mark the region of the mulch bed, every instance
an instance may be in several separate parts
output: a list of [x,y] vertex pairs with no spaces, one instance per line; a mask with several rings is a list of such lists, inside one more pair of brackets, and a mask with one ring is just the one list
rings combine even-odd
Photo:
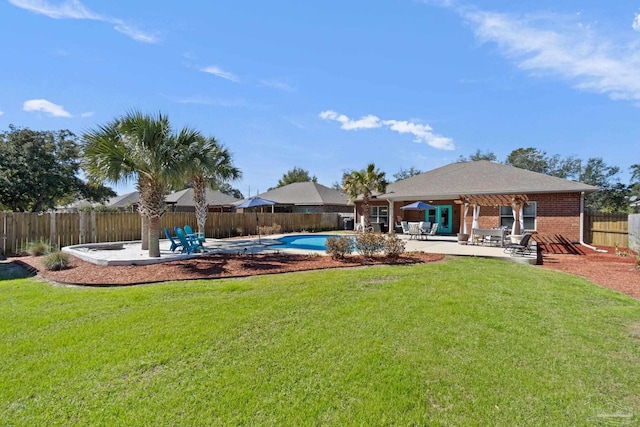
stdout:
[[[16,258],[17,261],[37,272],[46,279],[53,282],[97,286],[119,286],[178,280],[230,278],[332,268],[358,267],[376,265],[402,265],[440,261],[445,258],[443,254],[407,253],[396,259],[381,257],[370,259],[357,256],[351,256],[343,260],[336,260],[325,256],[281,254],[266,255],[229,255],[221,254],[211,255],[179,261],[143,266],[99,266],[72,257],[69,269],[57,272],[43,270],[41,258],[27,257]],[[636,265],[637,254],[628,251],[626,256],[617,256],[614,248],[604,248],[607,252],[596,252],[579,245],[564,245],[562,250],[543,246],[541,267],[573,274],[584,277],[601,286],[621,292],[640,300],[640,272]]]
[[263,255],[239,255],[217,254],[177,261],[141,266],[101,266],[71,257],[70,268],[62,271],[47,271],[42,266],[42,259],[34,257],[22,257],[15,260],[36,271],[47,280],[67,284],[78,284],[94,286],[115,286],[130,285],[177,280],[208,279],[239,277],[333,268],[357,267],[377,265],[406,265],[444,260],[444,255],[438,254],[414,253],[404,254],[397,258],[376,257],[369,259],[358,256],[350,256],[342,260],[336,260],[326,256],[280,254]]

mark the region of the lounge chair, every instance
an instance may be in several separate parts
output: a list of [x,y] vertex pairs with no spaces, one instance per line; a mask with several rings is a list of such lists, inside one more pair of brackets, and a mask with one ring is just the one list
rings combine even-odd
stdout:
[[164,226],[164,232],[166,237],[170,240],[171,244],[170,250],[173,252],[177,249],[182,247],[182,244],[171,236],[168,228]]
[[190,240],[187,236],[184,230],[178,227],[174,227],[174,230],[177,237],[182,245],[181,253],[185,253],[190,254],[198,251],[203,252],[204,250],[203,246]]
[[184,231],[186,235],[192,242],[201,246],[203,246],[203,244],[205,240],[204,233],[194,233],[192,229],[189,225],[185,225],[184,227]]
[[509,243],[505,245],[504,253],[508,253],[512,256],[519,255],[523,256],[531,254],[532,250],[530,246],[530,240],[533,234],[529,233],[525,233],[519,243]]

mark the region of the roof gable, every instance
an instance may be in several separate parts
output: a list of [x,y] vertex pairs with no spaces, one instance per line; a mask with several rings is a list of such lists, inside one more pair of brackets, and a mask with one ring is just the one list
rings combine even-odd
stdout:
[[345,194],[338,190],[313,182],[297,182],[288,185],[270,190],[259,195],[262,198],[274,201],[279,204],[318,206],[325,205],[334,205],[349,206],[348,198]]
[[591,192],[598,191],[596,187],[523,169],[484,160],[478,161],[453,163],[388,185],[386,193],[378,197],[388,199],[397,199],[421,197],[427,196],[432,199],[445,198],[453,198],[463,194],[509,194],[528,193]]
[[[173,204],[177,206],[195,206],[193,199],[194,192],[192,188],[188,188],[183,190],[175,192],[165,196],[165,202]],[[206,188],[206,203],[210,206],[218,206],[231,205],[239,200],[234,197],[221,192],[217,190],[213,190]]]

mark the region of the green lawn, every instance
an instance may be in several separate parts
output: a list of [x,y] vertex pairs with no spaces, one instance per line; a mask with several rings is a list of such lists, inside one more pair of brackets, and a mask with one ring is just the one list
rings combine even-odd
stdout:
[[57,287],[31,279],[0,281],[0,425],[189,425],[481,425],[605,425],[610,421],[640,424],[640,302],[572,276],[497,260],[461,258],[429,265],[353,269],[265,276],[247,279],[165,283],[125,288],[91,288]]

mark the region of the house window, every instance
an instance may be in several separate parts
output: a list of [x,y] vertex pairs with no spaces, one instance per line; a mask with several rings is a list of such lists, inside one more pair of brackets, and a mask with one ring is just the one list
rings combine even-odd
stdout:
[[[523,215],[524,217],[523,228],[529,230],[536,230],[536,220],[537,202],[529,202],[529,204],[524,206],[524,210]],[[505,226],[509,228],[512,228],[514,220],[513,215],[513,211],[511,206],[500,206],[500,226]]]
[[370,219],[372,223],[381,223],[388,224],[388,206],[372,206],[370,209],[371,214],[370,215]]

